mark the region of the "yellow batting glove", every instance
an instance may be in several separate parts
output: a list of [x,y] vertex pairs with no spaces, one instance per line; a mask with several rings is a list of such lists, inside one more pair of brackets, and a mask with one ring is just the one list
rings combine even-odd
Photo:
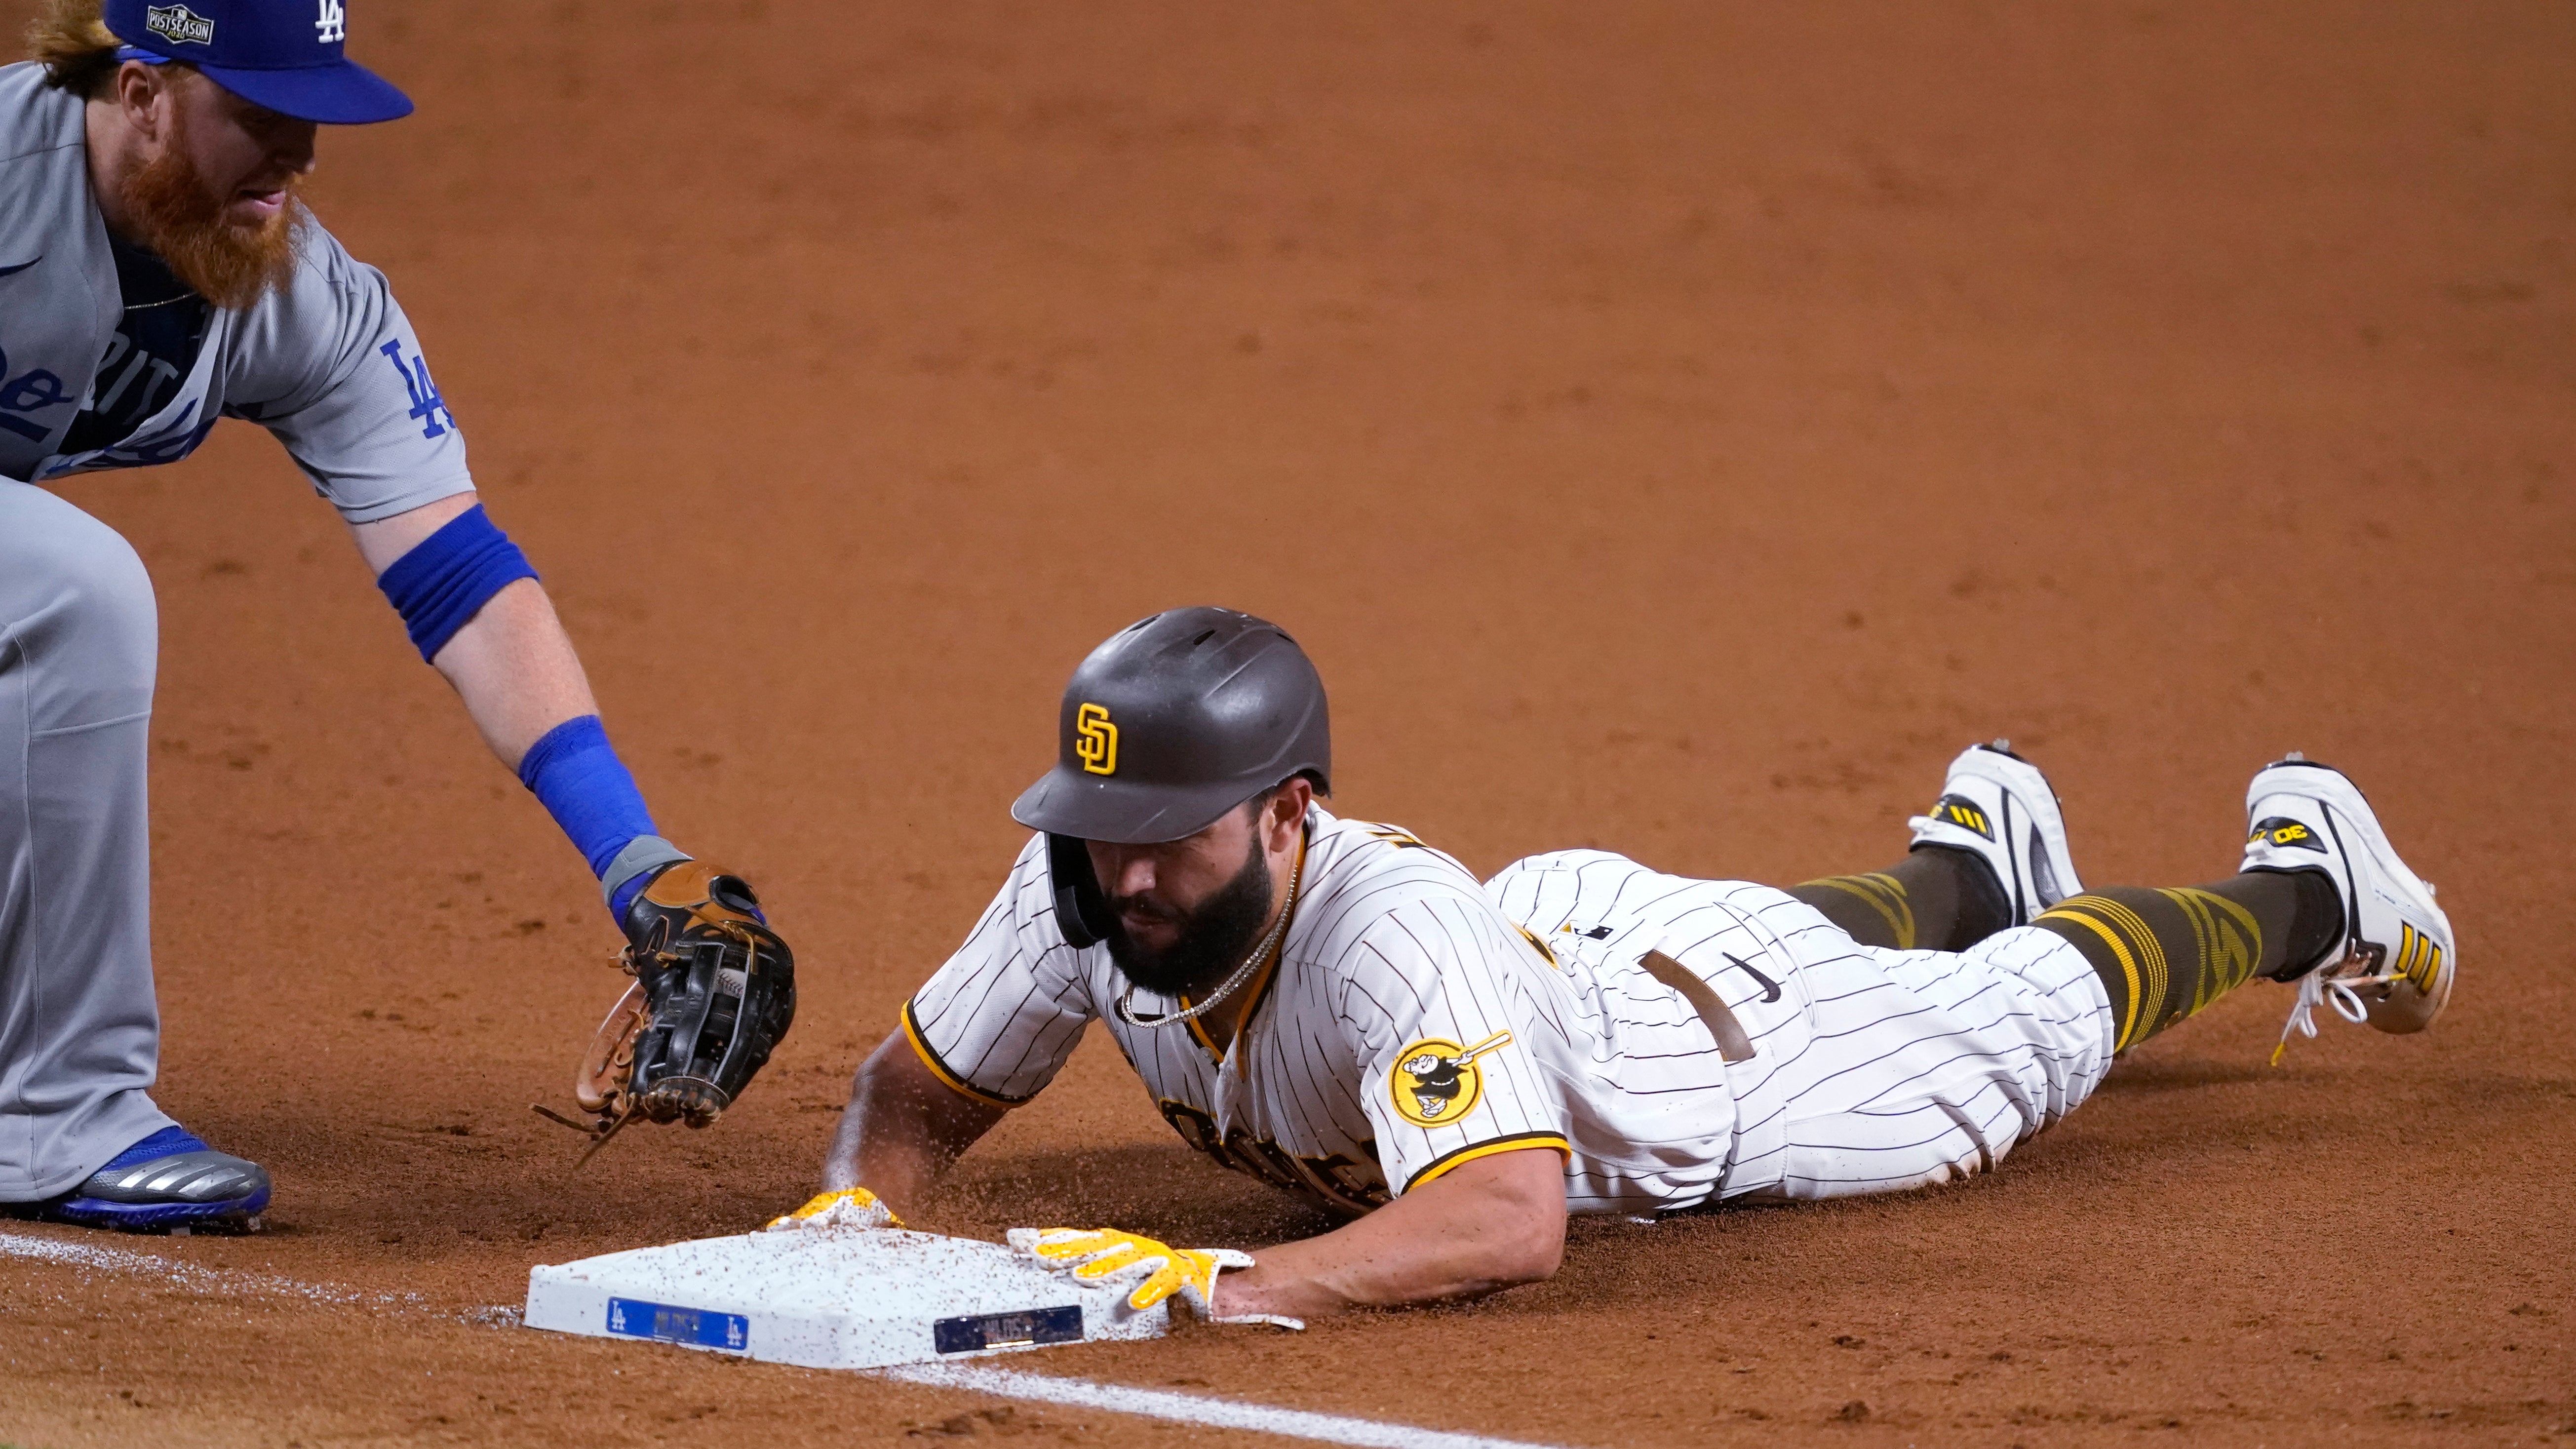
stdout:
[[1301,1329],[1299,1320],[1260,1315],[1220,1319],[1214,1312],[1215,1283],[1222,1269],[1252,1267],[1252,1256],[1233,1249],[1177,1249],[1150,1238],[1113,1229],[1012,1229],[1008,1235],[1010,1245],[1058,1271],[1068,1271],[1079,1281],[1092,1282],[1121,1277],[1134,1280],[1126,1301],[1131,1310],[1143,1311],[1179,1295],[1199,1318],[1217,1322],[1260,1322]]
[[881,1200],[864,1188],[853,1188],[819,1194],[790,1214],[775,1219],[767,1224],[767,1231],[851,1228],[903,1228],[902,1222]]
[[1131,1309],[1147,1310],[1178,1292],[1204,1313],[1212,1300],[1215,1278],[1223,1266],[1250,1266],[1250,1256],[1231,1250],[1178,1250],[1148,1238],[1111,1229],[1087,1230],[1055,1228],[1041,1230],[1019,1229],[1009,1233],[1012,1246],[1059,1270],[1069,1269],[1075,1278],[1089,1283],[1124,1274],[1137,1279],[1127,1299]]

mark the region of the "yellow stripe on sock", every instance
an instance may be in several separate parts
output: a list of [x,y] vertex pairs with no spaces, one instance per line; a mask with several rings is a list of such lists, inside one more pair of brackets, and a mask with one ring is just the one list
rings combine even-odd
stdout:
[[2195,888],[2165,889],[2159,892],[2195,914],[2196,932],[2206,924],[2202,947],[2203,987],[2216,983],[2202,998],[2197,992],[2193,1012],[2250,979],[2264,954],[2260,920],[2244,905],[2223,895]]
[[[2192,998],[2189,1004],[2173,1015],[2178,1019],[2197,1012],[2214,996],[2209,987],[2215,923],[2201,904],[2189,898],[2186,893],[2168,889],[2158,891],[2181,912],[2193,933],[2193,959],[2197,966],[2192,981]],[[2159,1025],[2150,1025],[2150,1035]]]
[[2102,938],[2122,967],[2127,987],[2126,1009],[2114,1045],[2115,1052],[2126,1049],[2136,1028],[2142,995],[2140,971],[2136,957],[2118,933],[2088,912],[2090,907],[2117,904],[2098,897],[2083,896],[2070,899],[2041,914],[2036,920],[2062,919],[2082,925]]
[[[2092,897],[2089,902],[2112,924],[2129,935],[2136,946],[2145,999],[2162,1005],[2170,986],[2170,967],[2160,942],[2142,917],[2117,900],[2104,897]],[[2132,1038],[2132,1042],[2151,1032],[2156,1023],[2152,1011],[2142,1019],[2146,1029]]]
[[1902,883],[1884,872],[1874,872],[1863,875],[1830,877],[1807,882],[1804,886],[1822,886],[1840,890],[1869,904],[1884,920],[1899,949],[1914,950],[1916,939],[1915,921]]

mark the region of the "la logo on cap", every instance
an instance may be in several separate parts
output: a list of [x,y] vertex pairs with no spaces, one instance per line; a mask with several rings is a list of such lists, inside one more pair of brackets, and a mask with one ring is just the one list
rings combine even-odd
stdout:
[[388,121],[412,113],[411,101],[396,87],[345,55],[348,0],[299,0],[83,0],[98,6],[107,30],[142,55],[126,59],[182,61],[237,97],[286,117],[322,125],[354,125]]
[[200,16],[183,4],[168,6],[150,6],[147,12],[146,29],[173,44],[212,45],[215,33],[215,23],[211,18]]

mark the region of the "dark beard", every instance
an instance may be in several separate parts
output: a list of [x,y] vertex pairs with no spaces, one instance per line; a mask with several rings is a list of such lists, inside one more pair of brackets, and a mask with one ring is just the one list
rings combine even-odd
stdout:
[[[1199,994],[1218,985],[1242,964],[1264,926],[1271,908],[1273,884],[1265,855],[1256,840],[1245,867],[1223,887],[1190,911],[1180,922],[1177,936],[1170,946],[1154,951],[1140,946],[1128,934],[1118,908],[1135,903],[1134,897],[1113,899],[1105,942],[1116,966],[1137,987],[1169,999]],[[1147,914],[1168,914],[1150,905]]]
[[157,256],[184,285],[220,309],[246,309],[271,290],[282,290],[293,274],[295,235],[309,215],[290,181],[286,202],[277,215],[256,228],[234,225],[222,217],[226,198],[216,197],[185,152],[181,127],[175,116],[168,146],[159,157],[127,175],[120,196],[143,245]]

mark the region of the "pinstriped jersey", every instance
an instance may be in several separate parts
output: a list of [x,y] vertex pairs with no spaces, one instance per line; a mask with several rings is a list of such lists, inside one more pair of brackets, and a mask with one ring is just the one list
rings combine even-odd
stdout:
[[[953,1088],[996,1106],[1024,1103],[1051,1080],[1092,1020],[1101,1019],[1161,1112],[1188,1143],[1222,1162],[1350,1214],[1364,1211],[1480,1155],[1536,1146],[1565,1153],[1570,1209],[1596,1212],[1685,1207],[1715,1195],[1736,1152],[1736,1115],[1728,1071],[1711,1030],[1679,992],[1599,949],[1604,940],[1558,931],[1554,950],[1513,920],[1462,865],[1397,828],[1337,819],[1318,806],[1308,816],[1299,895],[1279,949],[1248,985],[1255,1002],[1232,1049],[1221,1053],[1194,1025],[1129,1026],[1109,1009],[1127,985],[1103,946],[1071,948],[1056,925],[1044,837],[1033,837],[967,941],[905,1007],[904,1028],[926,1065]],[[1741,929],[1738,954],[1773,949]],[[1140,995],[1140,1013],[1171,1005]],[[1787,977],[1790,967],[1775,961],[1765,979]],[[1695,966],[1707,954],[1681,942]]]

